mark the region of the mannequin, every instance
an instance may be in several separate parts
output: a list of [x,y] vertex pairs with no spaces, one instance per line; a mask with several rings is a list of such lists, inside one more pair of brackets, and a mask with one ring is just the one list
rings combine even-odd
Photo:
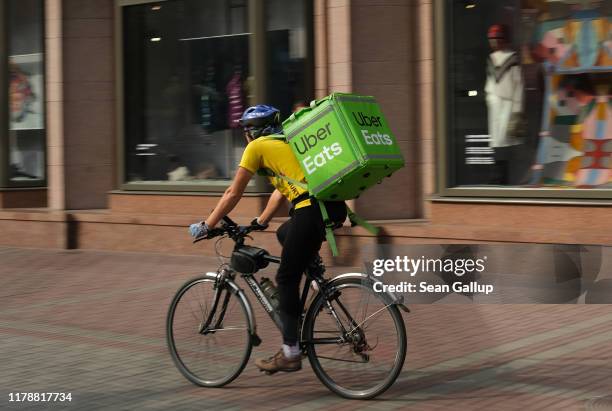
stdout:
[[487,66],[487,76],[485,90],[488,113],[488,123],[490,139],[490,146],[495,150],[496,168],[496,175],[494,183],[503,184],[508,184],[509,170],[509,164],[512,151],[510,147],[522,144],[519,136],[520,132],[523,106],[523,82],[519,54],[510,48],[509,36],[506,26],[497,24],[490,27],[488,33],[488,39],[492,51],[488,57]]

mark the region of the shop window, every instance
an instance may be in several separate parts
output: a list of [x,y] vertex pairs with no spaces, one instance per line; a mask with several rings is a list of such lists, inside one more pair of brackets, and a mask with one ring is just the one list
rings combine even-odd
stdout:
[[563,189],[612,189],[612,1],[575,1],[515,0],[481,1],[454,0],[446,2],[447,86],[446,90],[447,118],[447,165],[446,186],[450,188],[493,188],[497,187]]
[[[313,16],[306,6],[307,0],[255,2],[244,0],[175,0],[156,3],[138,4],[121,7],[122,19],[123,100],[124,178],[128,189],[159,185],[173,189],[198,189],[197,184],[207,190],[222,189],[234,175],[246,143],[237,121],[250,104],[266,103],[278,106],[284,117],[290,114],[295,104],[312,98],[312,70],[306,23]],[[261,56],[250,55],[255,41],[263,52]],[[262,9],[256,11],[249,8],[253,3]],[[263,60],[262,67],[252,67]],[[260,19],[252,28],[255,16]],[[259,26],[266,32],[257,33]]]
[[45,125],[43,17],[43,0],[9,0],[5,4],[7,26],[8,70],[8,182],[9,186],[32,185],[40,185],[44,183],[45,177]]
[[208,1],[182,0],[123,7],[124,118],[125,130],[126,178],[128,182],[169,182],[180,184],[202,181],[228,179],[234,174],[244,142],[240,129],[236,121],[246,104],[249,84],[249,38],[247,1],[215,0]]
[[267,61],[267,78],[266,99],[268,103],[280,109],[283,119],[297,109],[309,103],[313,98],[313,64],[309,47],[310,43],[309,38],[310,29],[308,26],[311,20],[307,17],[312,15],[308,0],[266,0],[266,39]]

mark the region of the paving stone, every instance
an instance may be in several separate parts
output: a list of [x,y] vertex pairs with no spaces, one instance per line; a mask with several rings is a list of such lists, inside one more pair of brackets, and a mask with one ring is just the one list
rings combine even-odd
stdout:
[[[165,322],[168,306],[176,290],[188,279],[218,267],[218,260],[206,257],[86,251],[35,250],[0,247],[0,410],[199,410],[282,409],[286,410],[341,409],[389,410],[396,409],[440,410],[583,410],[596,399],[612,394],[612,311],[609,305],[414,305],[404,318],[408,333],[408,354],[405,366],[395,385],[377,400],[364,402],[344,400],[329,392],[317,379],[306,361],[302,372],[283,375],[266,376],[258,372],[251,361],[240,376],[226,388],[212,389],[196,387],[183,378],[172,362],[165,342]],[[253,349],[252,359],[273,353],[280,343],[280,334],[260,307],[255,306],[258,332],[264,343]],[[71,403],[8,403],[9,392],[72,392]],[[341,267],[331,267],[331,274],[344,272]],[[265,275],[273,278],[273,270]]]

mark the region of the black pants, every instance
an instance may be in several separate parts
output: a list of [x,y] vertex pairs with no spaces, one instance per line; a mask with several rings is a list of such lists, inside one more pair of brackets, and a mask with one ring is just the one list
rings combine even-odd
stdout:
[[[309,264],[317,255],[325,238],[325,228],[319,206],[312,199],[313,205],[295,210],[291,218],[280,226],[277,232],[277,238],[283,246],[281,261],[276,278],[280,301],[279,307],[280,315],[283,326],[283,343],[294,346],[298,341],[298,321],[302,309],[301,305],[299,287],[302,275]],[[341,223],[346,219],[346,206],[344,202],[326,202],[326,208],[331,220]]]

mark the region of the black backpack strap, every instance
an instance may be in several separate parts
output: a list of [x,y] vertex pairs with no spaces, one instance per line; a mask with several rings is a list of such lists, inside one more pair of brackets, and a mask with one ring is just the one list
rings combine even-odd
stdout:
[[299,203],[311,197],[309,192],[304,192],[297,197],[292,200],[291,201],[291,202],[294,207]]

